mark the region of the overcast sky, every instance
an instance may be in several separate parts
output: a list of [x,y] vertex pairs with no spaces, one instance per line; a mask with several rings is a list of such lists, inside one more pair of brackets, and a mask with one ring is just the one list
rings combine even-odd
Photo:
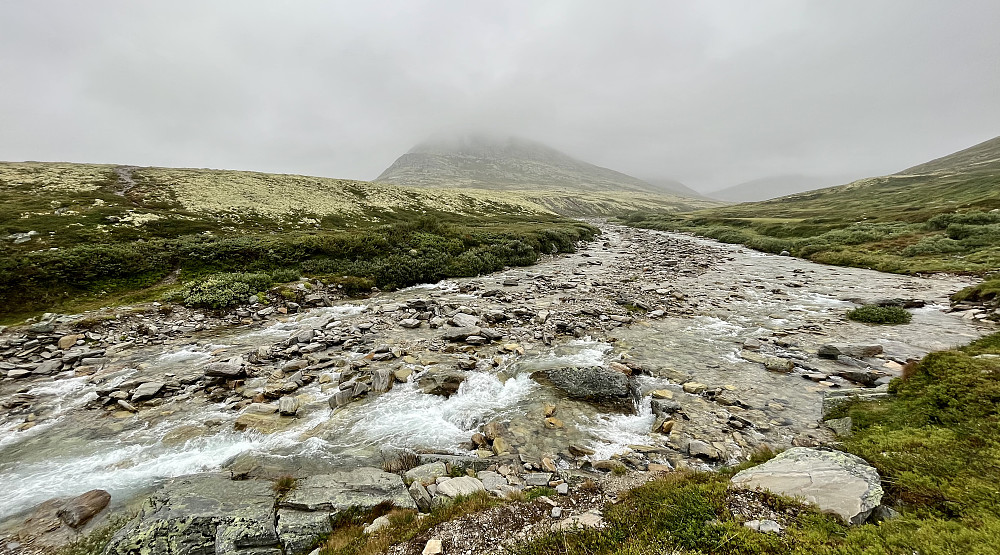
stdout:
[[261,170],[370,180],[418,141],[451,129],[479,129],[537,140],[585,160],[640,177],[673,177],[704,191],[770,175],[794,173],[861,177],[892,172],[1000,135],[1000,4],[997,0],[721,1],[362,1],[206,1],[0,0],[0,160],[42,160]]

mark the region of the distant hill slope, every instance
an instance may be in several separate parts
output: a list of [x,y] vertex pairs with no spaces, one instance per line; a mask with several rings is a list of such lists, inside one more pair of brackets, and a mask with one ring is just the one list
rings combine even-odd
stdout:
[[905,175],[943,173],[968,173],[995,172],[1000,169],[1000,137],[996,137],[960,151],[901,171],[896,175]]
[[652,185],[661,191],[672,194],[690,198],[706,199],[706,196],[690,188],[681,182],[674,179],[662,177],[663,178],[648,178],[643,180]]
[[789,251],[795,255],[826,263],[867,267],[896,272],[948,271],[986,273],[1000,270],[1000,137],[892,175],[863,179],[844,185],[796,194],[771,200],[709,209],[682,215],[635,215],[629,221],[634,225],[663,229],[686,230],[771,252]]
[[831,186],[837,183],[834,179],[802,175],[781,175],[757,179],[719,190],[707,193],[707,197],[729,202],[748,202],[761,201],[813,190]]
[[469,135],[450,139],[429,141],[418,145],[400,157],[374,181],[408,186],[520,190],[557,189],[575,192],[596,192],[605,193],[623,191],[662,193],[670,187],[660,187],[622,173],[581,161],[543,144],[518,138],[497,139],[483,136]]

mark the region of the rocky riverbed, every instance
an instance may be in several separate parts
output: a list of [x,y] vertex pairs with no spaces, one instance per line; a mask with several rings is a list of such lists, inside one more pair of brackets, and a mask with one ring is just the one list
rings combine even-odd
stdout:
[[[758,447],[816,446],[832,439],[832,432],[819,424],[823,408],[845,392],[877,396],[906,363],[928,352],[964,344],[996,328],[985,308],[949,306],[948,295],[969,283],[954,276],[911,277],[821,265],[686,236],[601,224],[603,235],[574,254],[550,257],[531,267],[346,300],[319,283],[304,281],[280,294],[223,315],[152,305],[109,316],[53,317],[0,335],[0,512],[7,551],[40,550],[101,525],[109,514],[155,494],[142,510],[145,517],[114,545],[122,552],[156,531],[171,514],[205,519],[199,536],[176,541],[212,543],[216,552],[301,552],[329,525],[330,515],[348,506],[373,506],[386,499],[423,508],[475,488],[505,493],[542,485],[571,487],[613,471],[664,471],[683,466],[708,467],[738,461]],[[866,302],[898,303],[914,313],[910,325],[883,327],[849,322],[846,311]],[[269,482],[287,474],[308,485],[277,502]],[[419,464],[429,475],[408,477],[404,471]],[[221,509],[242,516],[219,520]],[[289,501],[312,491],[312,501]],[[457,470],[477,475],[454,479]]]

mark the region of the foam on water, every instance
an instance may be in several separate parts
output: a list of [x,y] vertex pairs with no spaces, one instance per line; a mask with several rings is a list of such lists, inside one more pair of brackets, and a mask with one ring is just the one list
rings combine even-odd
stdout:
[[[270,452],[283,451],[308,454],[320,452],[328,445],[323,440],[315,437],[303,440],[301,434],[328,417],[329,411],[317,411],[308,418],[302,419],[295,427],[282,432],[266,435],[255,432],[235,432],[230,429],[210,435],[192,438],[181,445],[164,445],[161,440],[169,432],[182,426],[204,424],[197,415],[189,419],[165,422],[151,428],[142,428],[125,433],[115,440],[99,440],[85,444],[86,452],[78,452],[47,458],[40,462],[9,464],[0,464],[0,489],[4,494],[0,507],[0,519],[54,497],[73,496],[95,488],[109,491],[114,499],[124,499],[167,478],[215,470],[232,457],[250,451]],[[213,411],[204,412],[206,418],[218,414]]]
[[49,408],[46,418],[27,430],[19,431],[21,421],[12,419],[0,424],[0,449],[13,445],[41,433],[62,421],[69,412],[97,397],[93,387],[85,376],[78,378],[65,378],[32,386],[27,393],[34,396],[38,397],[39,401],[46,404]]
[[700,331],[707,332],[715,336],[725,336],[732,337],[738,335],[744,331],[744,328],[734,323],[710,316],[698,316],[694,318],[696,325],[687,327],[684,331]]
[[655,420],[651,405],[651,397],[647,396],[640,401],[640,411],[637,415],[605,414],[598,414],[591,421],[589,425],[582,426],[584,430],[595,436],[597,440],[590,443],[588,447],[594,450],[595,454],[588,457],[591,461],[610,459],[612,455],[618,454],[627,450],[629,445],[642,445],[650,443],[650,431]]
[[[458,444],[467,441],[482,423],[507,414],[539,386],[525,374],[502,382],[495,376],[484,373],[470,373],[457,392],[449,398],[421,393],[413,383],[401,384],[364,407],[360,418],[352,423],[346,421],[349,431],[336,439],[337,443],[349,446],[360,444],[381,445],[428,449],[459,453]],[[355,415],[343,413],[347,421]]]
[[182,347],[175,351],[163,353],[155,359],[155,362],[166,364],[176,364],[184,362],[191,363],[195,363],[202,362],[211,358],[210,354],[203,351],[201,347],[193,344]]
[[598,366],[605,364],[608,353],[613,350],[613,345],[603,342],[588,338],[573,340],[557,349],[552,349],[546,354],[529,357],[520,363],[520,366],[534,370],[574,366],[577,367]]

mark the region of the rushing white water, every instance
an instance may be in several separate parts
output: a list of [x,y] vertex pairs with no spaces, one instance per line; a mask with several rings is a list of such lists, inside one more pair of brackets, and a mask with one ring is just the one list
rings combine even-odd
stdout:
[[368,404],[361,416],[338,441],[348,445],[364,444],[387,445],[461,453],[457,445],[468,440],[484,422],[504,415],[515,408],[520,402],[539,386],[525,374],[502,382],[494,375],[482,373],[471,373],[461,385],[457,393],[448,398],[421,393],[413,383],[402,384]]
[[650,398],[646,397],[639,403],[640,411],[635,415],[611,414],[598,414],[591,419],[590,425],[585,427],[586,431],[601,439],[590,443],[588,447],[594,450],[596,454],[588,456],[591,461],[610,459],[612,455],[626,451],[629,445],[641,445],[648,444],[650,440],[650,431],[655,419],[651,407]]

